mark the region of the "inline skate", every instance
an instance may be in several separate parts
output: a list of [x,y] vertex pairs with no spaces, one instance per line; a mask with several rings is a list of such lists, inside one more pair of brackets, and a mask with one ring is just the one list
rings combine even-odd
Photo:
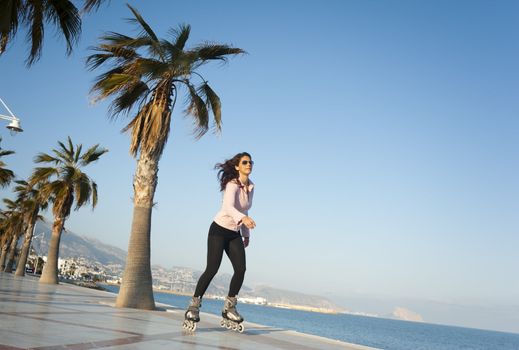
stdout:
[[186,330],[191,331],[195,331],[197,326],[197,324],[200,320],[199,314],[201,305],[201,297],[192,297],[192,299],[185,314],[185,319],[183,322],[182,327]]
[[220,323],[221,326],[231,330],[236,331],[243,333],[244,329],[243,321],[243,317],[238,313],[236,309],[237,299],[236,297],[226,297],[224,304],[224,307],[222,311],[222,319]]

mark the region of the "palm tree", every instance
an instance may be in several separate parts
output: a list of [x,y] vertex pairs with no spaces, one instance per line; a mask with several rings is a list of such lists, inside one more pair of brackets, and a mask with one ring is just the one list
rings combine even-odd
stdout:
[[9,247],[10,247],[12,238],[8,229],[9,224],[8,223],[8,213],[5,211],[0,211],[0,246],[1,250],[0,259],[0,271],[4,271],[5,268],[7,255]]
[[8,250],[7,255],[5,259],[5,266],[3,271],[11,274],[14,263],[16,252],[17,244],[22,233],[24,229],[23,213],[20,209],[20,202],[7,199],[3,199],[4,203],[5,203],[8,210],[5,213],[6,219],[3,223],[5,233],[10,240],[10,244],[7,248]]
[[[129,124],[122,130],[131,133],[130,154],[138,159],[133,185],[134,189],[134,203],[133,216],[128,253],[122,284],[115,306],[148,309],[155,308],[152,290],[152,280],[150,262],[150,241],[151,217],[154,195],[157,183],[158,164],[170,132],[171,115],[181,88],[186,87],[188,102],[186,114],[194,118],[196,139],[202,136],[209,130],[209,110],[214,114],[214,128],[217,133],[221,128],[221,106],[219,97],[197,71],[202,65],[215,60],[226,63],[228,56],[244,53],[242,49],[219,44],[205,43],[191,49],[184,49],[190,33],[190,25],[181,25],[177,30],[171,30],[172,40],[159,39],[152,29],[135,9],[128,5],[134,16],[132,21],[141,32],[136,37],[110,32],[101,37],[102,43],[92,49],[99,53],[90,55],[87,60],[87,66],[92,70],[106,63],[110,65],[110,69],[98,77],[92,90],[99,101],[108,97],[115,97],[110,106],[111,117],[115,117],[122,114],[128,115],[134,107],[138,107]],[[196,88],[192,81],[193,78],[202,78],[202,83]]]
[[[4,187],[10,184],[11,181],[15,176],[14,172],[6,168],[6,164],[0,159],[0,187]],[[14,154],[14,151],[0,149],[0,158],[12,154]],[[0,137],[0,143],[2,139]]]
[[7,255],[11,242],[12,238],[6,234],[3,234],[0,238],[1,251],[0,258],[0,272],[5,270]]
[[25,232],[24,242],[22,247],[15,274],[17,276],[25,276],[25,266],[27,262],[30,247],[33,236],[33,233],[36,221],[39,217],[39,213],[40,209],[45,209],[47,206],[47,200],[41,195],[40,190],[45,184],[39,183],[32,185],[25,181],[22,180],[16,181],[17,185],[14,190],[18,195],[17,199],[20,203],[24,214]]
[[98,160],[107,150],[95,145],[82,154],[82,145],[74,146],[70,137],[68,137],[68,144],[58,142],[60,148],[52,150],[53,155],[41,153],[35,157],[35,163],[46,163],[51,165],[46,167],[36,167],[28,184],[35,185],[42,182],[40,190],[42,197],[52,202],[52,211],[54,219],[47,257],[47,261],[45,265],[39,283],[58,284],[58,261],[60,240],[65,221],[69,216],[73,205],[75,204],[75,211],[91,201],[93,209],[97,203],[98,197],[96,183],[83,172],[82,168]]

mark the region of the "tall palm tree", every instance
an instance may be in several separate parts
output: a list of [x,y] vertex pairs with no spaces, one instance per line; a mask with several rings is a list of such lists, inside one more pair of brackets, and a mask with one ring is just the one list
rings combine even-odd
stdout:
[[32,185],[25,181],[21,180],[16,181],[17,185],[14,190],[17,194],[17,200],[19,201],[24,214],[25,230],[24,240],[17,266],[15,276],[25,276],[25,266],[30,253],[29,251],[33,236],[33,233],[36,221],[39,217],[39,211],[46,208],[48,203],[47,199],[42,196],[40,190],[44,185],[43,183],[39,183]]
[[[10,184],[10,183],[15,176],[14,172],[13,171],[6,168],[6,164],[1,160],[2,157],[12,154],[14,154],[14,151],[7,150],[3,150],[0,148],[0,187],[4,187]],[[3,138],[0,138],[0,143],[2,139]]]
[[60,142],[58,149],[52,149],[53,155],[41,153],[35,157],[35,163],[46,163],[50,166],[35,168],[29,182],[33,186],[39,183],[43,184],[40,189],[41,196],[52,201],[52,211],[54,219],[47,257],[47,262],[43,269],[40,283],[53,284],[58,284],[58,261],[60,240],[65,221],[69,216],[74,203],[77,210],[91,201],[94,209],[98,199],[96,183],[81,169],[98,160],[107,150],[95,145],[82,154],[82,145],[74,145],[69,136],[67,144]]
[[7,208],[6,215],[6,219],[3,223],[5,232],[8,237],[10,237],[10,243],[8,247],[8,251],[5,260],[5,266],[3,271],[11,274],[14,263],[16,253],[16,249],[20,236],[24,229],[24,225],[23,214],[20,208],[20,202],[7,199],[2,199]]
[[0,272],[5,270],[7,255],[11,242],[12,238],[6,234],[3,234],[0,238],[1,251],[0,258]]
[[9,223],[8,221],[9,217],[8,213],[5,211],[0,211],[0,246],[1,250],[0,259],[0,271],[4,271],[6,263],[7,254],[10,246],[12,238],[8,229]]
[[[196,139],[202,136],[209,130],[209,111],[213,112],[215,132],[221,130],[221,105],[219,97],[197,71],[202,65],[215,60],[226,63],[228,56],[244,53],[242,49],[219,44],[204,43],[191,49],[184,48],[190,33],[190,25],[181,25],[177,30],[171,30],[172,40],[159,39],[150,26],[134,8],[128,5],[134,16],[132,21],[141,32],[136,37],[110,32],[101,37],[101,44],[93,48],[97,53],[88,57],[87,66],[93,70],[104,64],[110,64],[109,70],[99,76],[92,89],[98,101],[111,96],[115,98],[110,106],[110,113],[112,117],[124,114],[128,115],[133,108],[137,109],[130,122],[123,130],[131,134],[130,154],[138,159],[133,185],[134,189],[134,203],[133,216],[128,253],[122,284],[115,306],[148,309],[155,308],[152,290],[152,281],[150,261],[150,253],[151,217],[154,195],[157,183],[158,164],[170,132],[171,115],[180,91],[184,87],[187,92],[188,102],[186,113],[194,119]],[[193,79],[202,79],[200,86],[195,87]]]

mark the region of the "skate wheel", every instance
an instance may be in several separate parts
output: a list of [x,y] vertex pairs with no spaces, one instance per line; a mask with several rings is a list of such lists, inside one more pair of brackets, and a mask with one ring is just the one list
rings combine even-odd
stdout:
[[225,326],[227,329],[231,329],[232,327],[232,326],[231,322],[227,321],[226,322]]
[[220,323],[221,328],[222,327],[225,327],[225,321],[222,319]]
[[233,323],[231,328],[233,331],[237,331],[238,329],[238,325]]
[[237,329],[239,333],[243,333],[245,329],[243,324],[240,323],[237,328]]

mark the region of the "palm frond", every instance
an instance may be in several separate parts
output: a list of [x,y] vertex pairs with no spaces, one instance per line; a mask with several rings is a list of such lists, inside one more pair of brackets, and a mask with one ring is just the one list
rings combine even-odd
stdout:
[[135,40],[135,38],[126,35],[111,31],[108,31],[103,35],[99,37],[99,40],[106,43],[100,46],[104,48],[112,46],[115,47],[132,47],[133,45],[132,44]]
[[0,1],[0,34],[1,38],[0,43],[0,55],[4,52],[11,38],[15,36],[17,31],[20,19],[23,19],[25,15],[25,7],[21,0],[13,0],[11,1]]
[[137,55],[136,49],[143,48],[149,46],[155,45],[156,41],[152,37],[145,35],[141,35],[136,37],[132,37],[122,34],[115,32],[108,32],[99,38],[102,43],[97,47],[94,48],[95,50],[103,52],[112,52],[113,50],[117,51],[117,49],[123,48],[135,52]]
[[71,54],[74,44],[76,44],[79,39],[81,32],[81,19],[79,11],[70,0],[47,0],[48,5],[46,9],[47,18],[54,22],[54,24],[60,28],[60,32],[65,38],[67,46],[67,54]]
[[26,189],[31,187],[27,181],[23,180],[15,180],[17,181],[13,181],[18,185],[14,188],[14,191],[18,192],[25,191]]
[[71,165],[65,165],[60,168],[60,179],[65,183],[67,183],[70,187],[72,183],[77,180],[80,170],[75,167]]
[[[15,175],[13,171],[4,167],[6,167],[6,165],[1,159],[0,161],[0,187],[5,187],[10,184],[10,182],[14,179]],[[0,150],[0,158],[9,155],[14,154],[14,151],[6,150]]]
[[2,200],[6,206],[6,208],[10,211],[12,211],[16,209],[17,205],[16,201],[14,201],[8,198],[3,198]]
[[93,146],[84,153],[81,157],[79,162],[80,166],[86,166],[91,163],[96,161],[104,154],[108,152],[108,149],[100,148],[98,143],[97,145]]
[[67,162],[71,160],[68,154],[58,150],[54,149],[52,151],[55,155],[57,157],[55,157],[58,161],[59,162]]
[[141,29],[140,34],[140,38],[148,42],[144,45],[148,50],[149,54],[156,57],[160,57],[162,61],[166,60],[164,51],[157,36],[149,25],[135,8],[128,4],[127,5],[135,16],[127,21],[135,25]]
[[14,187],[14,192],[17,193],[17,201],[21,202],[24,209],[28,216],[31,216],[34,211],[38,211],[41,207],[42,208],[46,207],[47,199],[43,198],[40,192],[41,188],[44,184],[40,183],[33,185],[24,180],[17,180],[15,183],[18,185]]
[[98,200],[98,189],[97,184],[93,181],[91,181],[92,191],[92,209],[94,209],[97,204]]
[[40,153],[35,156],[34,161],[36,163],[50,163],[55,162],[53,163],[58,163],[60,162],[59,158],[56,158],[48,154],[44,153]]
[[209,122],[208,111],[206,105],[203,100],[198,94],[196,90],[192,84],[187,83],[189,94],[189,103],[187,108],[184,113],[193,117],[194,124],[194,128],[193,133],[195,138],[199,139],[207,132],[208,128],[208,120]]
[[171,110],[168,104],[153,99],[144,105],[133,119],[123,130],[123,133],[131,129],[131,135],[130,154],[136,156],[139,149],[148,154],[161,155],[169,135],[171,118]]
[[[163,80],[171,75],[170,66],[168,62],[164,62],[151,58],[139,58],[131,62],[133,63],[129,65],[125,68],[133,74],[137,74],[152,80]],[[161,82],[157,83],[161,85]]]
[[70,136],[68,140],[69,144],[68,146],[63,143],[64,142],[58,141],[58,145],[59,145],[61,150],[59,150],[53,149],[53,153],[55,153],[60,161],[67,162],[71,161],[72,160],[74,156],[73,149],[73,145],[70,145]]
[[136,9],[131,6],[131,5],[127,4],[128,7],[132,12],[135,18],[129,19],[129,22],[137,24],[142,28],[143,34],[145,33],[145,34],[153,40],[158,43],[158,38],[154,32],[144,19]]
[[136,39],[113,32],[99,39],[105,42],[96,47],[89,48],[100,53],[90,55],[87,59],[86,64],[88,69],[92,70],[98,67],[110,59],[114,59],[125,63],[141,56],[134,49],[140,47],[142,40]]
[[13,171],[8,169],[0,169],[0,187],[5,187],[9,185],[11,180],[15,177],[15,175]]
[[215,44],[210,43],[206,43],[199,46],[190,51],[195,52],[199,59],[203,61],[212,60],[220,60],[226,62],[229,58],[225,56],[241,54],[246,54],[246,52],[239,48],[234,48],[227,45]]
[[109,111],[110,115],[114,116],[120,113],[129,113],[133,106],[140,101],[144,100],[151,90],[147,86],[144,82],[140,81],[136,83],[129,85],[126,90],[121,90],[121,94],[110,104]]
[[70,136],[67,136],[68,148],[66,149],[67,151],[68,156],[69,154],[69,159],[72,160],[74,159],[74,145]]
[[65,39],[67,47],[67,55],[72,52],[73,45],[77,43],[81,30],[81,21],[78,9],[76,8],[71,0],[0,0],[0,55],[4,52],[9,44],[17,33],[20,23],[27,28],[26,35],[26,40],[30,46],[29,54],[25,61],[27,66],[31,66],[41,57],[45,28],[49,23],[56,27],[58,35],[62,35]]
[[0,157],[1,157],[9,155],[13,154],[16,152],[9,150],[0,150]]
[[78,163],[81,155],[82,146],[80,143],[76,149],[75,154],[73,159],[74,161],[74,163]]
[[135,84],[135,78],[133,75],[122,73],[113,73],[108,75],[103,79],[98,81],[92,88],[93,92],[97,92],[98,98],[97,96],[96,100],[103,99],[109,96],[117,93],[122,90],[126,87]]
[[29,179],[29,184],[34,185],[38,183],[46,182],[53,176],[58,176],[59,174],[59,170],[58,168],[48,167],[36,167],[33,172]]
[[104,81],[111,78],[112,75],[117,74],[123,74],[124,70],[124,66],[118,66],[118,67],[111,69],[104,73],[99,75],[95,80],[95,82],[93,86],[90,91],[90,93],[103,93],[104,91]]
[[44,13],[44,9],[42,1],[35,1],[30,8],[29,12],[26,16],[25,21],[33,23],[30,24],[31,28],[27,33],[27,41],[31,42],[31,47],[29,55],[26,61],[26,66],[31,66],[35,62],[41,57],[42,45],[44,33],[43,19]]
[[83,8],[83,12],[87,13],[89,12],[98,10],[102,3],[103,3],[107,0],[85,0],[85,2]]
[[217,132],[221,132],[221,125],[222,121],[221,116],[221,103],[220,99],[216,93],[212,89],[207,82],[204,82],[199,89],[199,91],[206,96],[206,105],[208,109],[212,110],[214,118],[214,125]]
[[4,33],[0,33],[0,55],[4,52],[6,51],[7,45],[9,41],[9,35]]
[[173,59],[177,54],[177,53],[182,52],[189,37],[191,29],[191,26],[187,24],[179,24],[178,28],[170,29],[168,34],[172,36],[172,42],[171,40],[172,45],[170,48],[170,53]]
[[78,177],[75,182],[74,188],[76,203],[75,210],[77,210],[90,201],[91,193],[92,190],[90,180],[87,175],[81,172],[82,173],[77,173]]
[[70,185],[66,182],[61,180],[56,180],[50,184],[51,186],[53,197],[53,206],[52,210],[55,217],[63,217],[65,218],[69,216],[70,212],[74,199],[73,190]]
[[[93,54],[87,57],[86,64],[88,70],[93,70],[97,68],[103,64],[108,60],[114,57],[115,56],[111,53],[101,53],[97,54]],[[92,50],[96,50],[96,48],[91,48]]]

